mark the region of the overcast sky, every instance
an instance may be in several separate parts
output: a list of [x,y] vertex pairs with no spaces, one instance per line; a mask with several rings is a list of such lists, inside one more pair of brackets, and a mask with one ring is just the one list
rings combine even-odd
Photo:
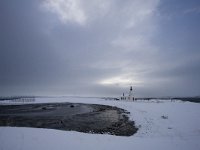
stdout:
[[136,97],[155,96],[195,96],[200,95],[200,0],[17,0],[0,0],[0,95],[68,95],[91,96],[119,96],[128,90],[132,84]]

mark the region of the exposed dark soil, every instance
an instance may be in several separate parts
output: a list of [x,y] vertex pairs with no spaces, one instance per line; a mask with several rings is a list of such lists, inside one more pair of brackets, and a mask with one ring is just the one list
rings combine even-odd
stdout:
[[122,136],[130,136],[137,132],[138,129],[134,126],[134,122],[129,120],[128,115],[127,117],[128,112],[126,110],[115,107],[103,105],[88,104],[72,103],[53,103],[49,104],[36,104],[16,105],[12,105],[0,106],[0,126],[32,127],[39,128],[47,128],[52,129],[67,130],[67,131],[71,130],[88,133],[108,134]]

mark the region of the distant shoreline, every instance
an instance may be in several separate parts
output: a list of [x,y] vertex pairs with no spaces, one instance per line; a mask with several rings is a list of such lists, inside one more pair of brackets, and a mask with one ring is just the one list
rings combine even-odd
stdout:
[[[80,97],[80,98],[83,96],[6,96],[4,97],[0,97],[0,101],[4,101],[11,100],[14,102],[34,102],[36,97],[37,98],[43,97],[45,98],[50,97],[54,98],[59,97],[57,98],[62,97]],[[178,100],[192,102],[196,103],[200,103],[200,96],[195,96],[197,97],[163,97],[165,98],[161,97],[145,97],[135,98],[136,102],[138,100],[147,100],[147,101],[155,99],[158,100]],[[118,98],[112,97],[99,97],[99,98],[107,100],[118,100]],[[95,97],[88,97],[89,98],[97,98]],[[86,97],[84,97],[84,98],[88,98]]]

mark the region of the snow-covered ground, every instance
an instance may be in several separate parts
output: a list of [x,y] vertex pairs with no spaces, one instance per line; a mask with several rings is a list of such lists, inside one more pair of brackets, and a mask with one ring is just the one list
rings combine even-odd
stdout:
[[[151,150],[159,149],[166,150],[200,150],[200,104],[196,103],[177,101],[165,101],[161,100],[141,101],[131,102],[119,101],[105,100],[98,98],[86,98],[64,97],[58,97],[46,98],[36,98],[36,100],[28,103],[38,103],[61,102],[87,103],[96,104],[102,104],[120,107],[129,111],[130,113],[130,119],[134,120],[139,129],[139,130],[135,135],[128,137],[124,137],[108,135],[82,133],[73,131],[64,131],[49,129],[43,129],[15,127],[0,127],[0,150],[48,150],[61,150],[74,149],[81,150],[79,149],[90,150],[107,150],[105,149],[114,150]],[[20,102],[13,103],[13,101],[0,101],[0,105],[15,104],[20,104]]]

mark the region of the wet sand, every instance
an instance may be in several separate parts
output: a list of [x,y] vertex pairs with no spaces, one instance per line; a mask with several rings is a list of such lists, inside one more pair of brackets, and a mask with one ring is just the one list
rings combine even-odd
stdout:
[[37,104],[15,105],[4,105],[0,106],[0,126],[25,127],[44,128],[64,130],[68,131],[71,130],[75,131],[88,133],[107,134],[122,136],[130,136],[137,132],[138,129],[134,126],[134,122],[129,120],[128,115],[127,117],[128,112],[122,109],[115,107],[103,105],[90,104],[70,103],[52,103],[50,104]]

